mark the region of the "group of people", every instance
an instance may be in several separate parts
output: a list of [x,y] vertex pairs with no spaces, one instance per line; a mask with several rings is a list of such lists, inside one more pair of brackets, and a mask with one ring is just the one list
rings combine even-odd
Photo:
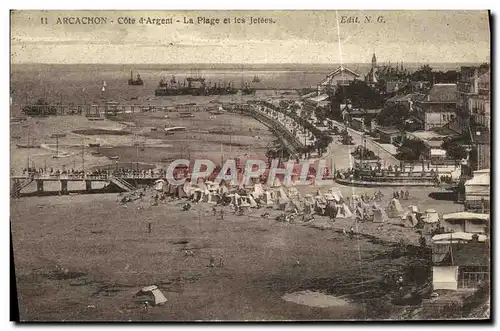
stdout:
[[408,200],[410,196],[410,194],[408,190],[406,188],[405,190],[401,189],[400,191],[396,190],[393,193],[393,198],[397,199]]

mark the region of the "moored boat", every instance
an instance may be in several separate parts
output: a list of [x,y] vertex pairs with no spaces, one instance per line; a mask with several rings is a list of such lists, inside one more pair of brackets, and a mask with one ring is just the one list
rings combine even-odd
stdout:
[[41,148],[41,145],[33,144],[17,144],[15,145],[19,148]]

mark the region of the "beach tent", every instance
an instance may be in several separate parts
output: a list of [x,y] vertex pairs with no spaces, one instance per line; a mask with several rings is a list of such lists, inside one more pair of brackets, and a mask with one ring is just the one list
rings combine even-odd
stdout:
[[163,191],[166,186],[167,188],[167,183],[166,181],[162,179],[159,179],[155,181],[154,185],[154,189],[157,191]]
[[251,194],[255,200],[259,198],[264,194],[264,190],[262,185],[261,183],[258,183],[254,184],[253,192]]
[[414,205],[410,205],[409,207],[408,205],[408,209],[411,213],[415,213],[415,214],[419,213],[419,211],[418,207]]
[[465,202],[466,206],[473,207],[470,209],[482,209],[483,201],[490,202],[490,169],[483,169],[478,171],[474,171],[473,178],[465,182]]
[[361,207],[357,206],[359,207],[356,207],[354,214],[357,219],[358,217],[362,219],[364,215],[364,211]]
[[340,202],[342,199],[343,201],[343,197],[341,192],[340,189],[331,187],[333,188],[330,188],[329,192],[333,197],[333,198],[336,202]]
[[336,217],[339,218],[349,218],[353,217],[353,215],[347,204],[343,203],[344,204],[338,204],[337,207],[337,213]]
[[315,205],[315,201],[314,197],[310,194],[306,194],[304,197],[304,209],[303,209],[305,213],[312,213],[314,210]]
[[247,201],[249,204],[251,208],[255,208],[259,206],[258,205],[255,200],[252,196],[253,195],[248,195],[247,197]]
[[163,305],[167,300],[163,293],[154,285],[151,286],[143,287],[140,291],[135,294],[134,297],[137,301],[143,302],[147,302],[157,306],[158,305]]
[[423,218],[422,219],[424,223],[431,224],[435,224],[439,223],[439,214],[437,213],[435,209],[427,209]]
[[238,202],[240,207],[247,207],[245,208],[251,207],[251,206],[248,200],[248,196],[240,196],[239,198],[239,202]]
[[178,192],[180,193],[179,196],[184,195],[184,193],[186,197],[191,198],[193,194],[193,189],[192,185],[190,181],[186,180],[182,186],[182,192]]
[[262,204],[267,205],[273,205],[274,203],[274,202],[271,191],[265,190],[260,200]]
[[277,177],[275,177],[274,181],[271,186],[274,187],[281,187],[282,185],[281,180]]
[[169,195],[177,196],[177,185],[171,184],[169,184],[169,192],[168,190]]
[[288,197],[292,199],[300,199],[300,194],[297,189],[296,187],[290,187],[288,190]]
[[335,201],[335,199],[333,195],[327,192],[327,194],[326,192],[323,196],[326,201]]
[[279,204],[288,203],[289,199],[286,193],[282,187],[281,187],[276,191],[275,192],[276,199],[278,203]]
[[231,198],[231,200],[230,205],[237,206],[239,206],[240,200],[240,195],[237,193],[233,193],[226,196]]
[[376,223],[383,223],[387,221],[387,217],[388,218],[386,213],[385,210],[377,206],[378,207],[372,208],[373,216],[373,222]]
[[197,187],[193,189],[193,193],[192,200],[195,202],[201,202],[203,198],[204,194],[203,190]]
[[218,191],[219,195],[224,196],[228,194],[229,194],[229,188],[224,184],[220,185],[219,184]]
[[205,190],[202,201],[206,203],[212,204],[216,204],[218,200],[216,196],[213,191],[211,191],[207,189],[208,190]]
[[404,211],[398,199],[394,198],[389,202],[389,204],[386,210],[387,214],[389,218],[397,218],[404,213]]
[[418,222],[418,220],[415,213],[407,213],[402,219],[404,227],[408,227],[412,228],[417,226]]

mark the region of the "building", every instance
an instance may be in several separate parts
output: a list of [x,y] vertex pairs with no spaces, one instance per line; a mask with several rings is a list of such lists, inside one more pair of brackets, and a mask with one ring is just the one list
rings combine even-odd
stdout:
[[464,133],[469,129],[471,118],[477,123],[490,128],[490,72],[489,67],[485,66],[477,67],[471,67],[463,66],[461,69],[457,86],[457,102],[456,107],[458,116],[455,122],[449,127],[459,133]]
[[490,115],[491,115],[490,92],[490,70],[480,75],[477,79],[477,94],[471,97],[471,114],[474,120],[474,123],[488,128],[489,131],[491,127],[491,120]]
[[490,219],[490,215],[481,213],[460,212],[443,215],[441,225],[446,233],[454,233],[461,232],[483,234],[487,234],[487,229],[489,225]]
[[386,100],[386,106],[390,107],[391,106],[397,105],[401,105],[406,108],[409,112],[413,112],[414,111],[414,107],[413,106],[416,101],[423,101],[426,97],[426,95],[421,93],[408,93],[410,94],[401,95],[397,95]]
[[413,132],[407,132],[406,136],[408,139],[412,139],[421,140],[425,145],[427,150],[426,155],[428,160],[430,160],[434,163],[446,159],[446,150],[441,149],[444,139],[449,136],[440,134],[436,132],[432,131],[417,131]]
[[360,117],[355,117],[351,119],[350,123],[352,128],[357,131],[365,131],[364,118]]
[[346,86],[350,85],[352,82],[360,77],[360,75],[347,67],[342,66],[327,74],[326,78],[321,81],[317,86],[317,94],[319,95],[329,93],[334,93],[339,87]]
[[455,84],[434,84],[424,100],[416,101],[414,107],[415,112],[412,117],[420,126],[424,130],[430,130],[434,128],[443,127],[455,119],[456,115],[457,85]]
[[486,212],[490,210],[490,169],[484,169],[482,170],[474,171],[473,177],[465,182],[464,186],[465,196],[464,205],[466,210],[471,211],[475,211]]
[[[432,270],[432,279],[433,290],[446,290],[465,291],[478,289],[480,284],[489,282],[490,267],[489,250],[489,245],[484,235],[479,235],[479,242],[470,239],[473,235],[465,233],[450,233],[443,235],[437,235],[433,237],[432,252],[433,267]],[[447,237],[446,240],[438,241],[433,240],[438,236]]]
[[[404,88],[409,88],[408,83],[408,71],[403,68],[403,63],[399,64],[397,62],[395,66],[390,64],[383,65],[378,65],[377,60],[375,52],[372,57],[370,70],[365,77],[365,81],[369,86],[374,87],[378,86],[381,90],[379,91],[384,94],[394,94]],[[379,87],[379,82],[381,84]]]
[[378,134],[380,143],[391,144],[392,144],[399,138],[403,137],[405,134],[400,130],[396,128],[390,127],[377,127],[375,131]]

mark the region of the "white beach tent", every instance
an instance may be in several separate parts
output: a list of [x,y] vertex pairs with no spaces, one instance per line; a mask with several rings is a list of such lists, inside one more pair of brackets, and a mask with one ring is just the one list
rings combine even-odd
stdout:
[[335,188],[333,187],[331,188],[330,188],[329,192],[333,197],[336,202],[341,202],[339,201],[343,200],[343,196],[339,188]]
[[[474,233],[458,232],[452,232],[454,233],[449,233],[439,234],[432,237],[432,241],[435,243],[458,243],[464,241],[472,241]],[[477,234],[479,242],[483,242],[487,241],[487,236],[483,234]]]
[[183,185],[183,190],[186,196],[186,197],[191,198],[192,194],[193,194],[192,190],[192,185],[190,181],[186,180]]
[[282,185],[282,184],[281,180],[277,177],[275,177],[274,181],[271,186],[274,187],[281,187]]
[[254,183],[253,192],[251,194],[255,200],[261,197],[264,193],[263,185],[260,183],[256,183],[255,185]]
[[385,210],[377,206],[377,208],[372,208],[373,216],[373,222],[376,223],[382,223],[386,222],[388,218],[386,213]]
[[397,218],[403,214],[404,214],[404,210],[401,205],[399,200],[395,198],[393,198],[389,203],[388,207],[386,208],[386,212],[389,218]]
[[435,209],[427,209],[423,218],[422,219],[424,223],[430,224],[434,224],[439,223],[439,215]]
[[262,204],[267,205],[273,205],[274,203],[274,202],[271,191],[267,190],[265,191],[264,191],[260,201],[261,201]]
[[348,206],[344,203],[342,204],[337,204],[337,213],[336,217],[339,218],[352,218],[353,216],[352,212],[351,211]]
[[255,200],[252,196],[253,195],[248,195],[247,197],[247,201],[249,204],[251,208],[255,208],[259,206],[258,205]]
[[216,204],[217,203],[217,199],[213,191],[206,189],[203,196],[203,200],[202,201],[206,203],[212,204]]
[[297,189],[296,187],[292,187],[288,188],[288,197],[292,199],[300,199],[300,194]]
[[278,204],[281,204],[286,203],[290,200],[287,195],[283,188],[281,187],[275,191],[276,201],[277,199]]
[[138,301],[152,303],[150,304],[157,305],[163,305],[167,300],[163,293],[154,285],[150,286],[144,287],[139,291],[134,296]]
[[481,199],[488,201],[490,200],[490,169],[483,169],[478,171],[474,171],[473,178],[465,182],[465,200],[466,204],[476,203],[475,204],[480,203]]
[[166,181],[162,179],[157,179],[154,184],[154,189],[157,191],[161,191],[165,190],[163,189],[167,187],[167,183]]
[[203,198],[204,194],[203,190],[201,188],[197,187],[192,190],[193,194],[192,197],[192,200],[195,202],[201,202]]
[[304,212],[307,213],[312,213],[314,210],[316,201],[315,201],[314,197],[310,194],[306,194],[304,197]]

